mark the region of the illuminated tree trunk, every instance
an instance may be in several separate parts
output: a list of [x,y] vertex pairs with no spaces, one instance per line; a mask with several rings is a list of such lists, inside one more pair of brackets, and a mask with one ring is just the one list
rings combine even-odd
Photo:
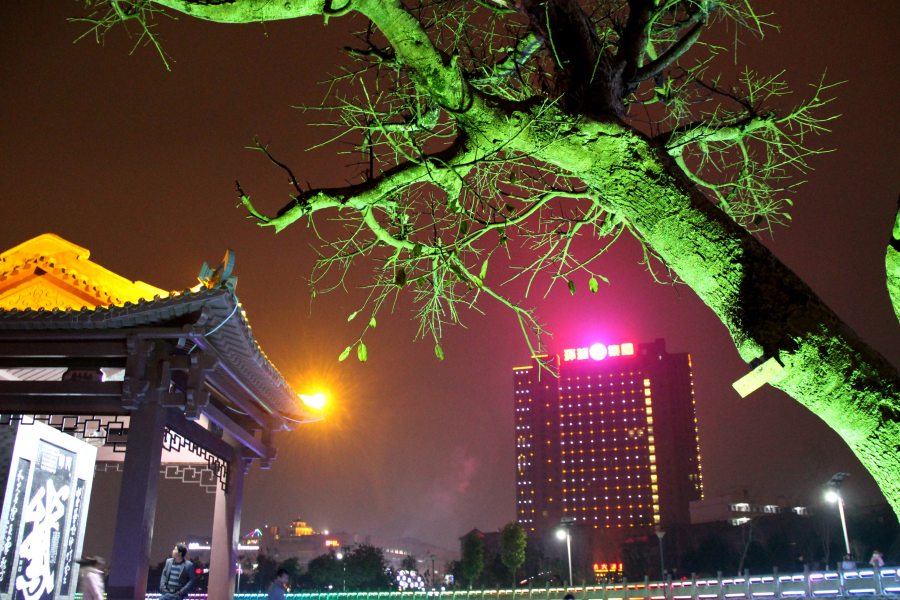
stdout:
[[[896,316],[900,321],[900,210],[898,210],[894,225],[890,242],[886,252],[886,262],[887,286],[889,294]],[[898,207],[900,207],[900,201],[898,201]]]
[[838,432],[873,476],[895,511],[900,515],[900,426],[898,420],[900,385],[897,369],[875,350],[864,342],[795,274],[754,237],[714,205],[692,184],[665,151],[636,133],[614,137],[601,137],[583,149],[597,158],[587,169],[578,163],[586,157],[571,146],[553,152],[552,147],[541,157],[551,162],[562,156],[582,180],[600,190],[612,209],[630,222],[644,239],[720,318],[728,329],[742,358],[749,363],[774,356],[785,368],[769,382],[803,404]]

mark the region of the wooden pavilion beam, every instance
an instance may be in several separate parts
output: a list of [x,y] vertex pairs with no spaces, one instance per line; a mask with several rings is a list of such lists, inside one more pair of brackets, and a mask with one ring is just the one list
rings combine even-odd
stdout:
[[85,341],[81,340],[71,341],[32,341],[26,338],[21,341],[0,341],[0,356],[7,357],[51,357],[55,358],[78,357],[125,357],[128,353],[124,338],[120,340],[97,340]]
[[[123,382],[117,381],[100,382],[96,381],[0,381],[0,399],[4,396],[47,396],[74,397],[88,396],[113,397],[117,399],[122,396]],[[74,399],[69,401],[75,403],[78,400]]]
[[236,423],[223,412],[212,404],[208,404],[203,410],[208,419],[219,427],[228,432],[244,446],[259,458],[268,458],[272,452],[267,447],[251,433]]
[[178,409],[168,408],[167,413],[166,426],[172,431],[195,443],[208,452],[224,460],[229,462],[233,459],[234,449],[231,445],[197,423],[186,419],[183,413]]
[[23,330],[8,330],[0,329],[0,342],[37,342],[83,340],[87,341],[122,340],[131,335],[144,339],[173,338],[189,338],[193,334],[184,331],[183,327],[148,327],[146,328],[73,329]]
[[45,368],[67,368],[83,370],[90,370],[104,368],[124,368],[127,360],[123,357],[19,357],[0,356],[0,369]]
[[77,402],[60,395],[48,396],[33,395],[21,396],[11,395],[13,396],[3,396],[0,402],[0,414],[53,415],[129,416],[132,412],[122,407],[119,397],[101,396],[79,396]]

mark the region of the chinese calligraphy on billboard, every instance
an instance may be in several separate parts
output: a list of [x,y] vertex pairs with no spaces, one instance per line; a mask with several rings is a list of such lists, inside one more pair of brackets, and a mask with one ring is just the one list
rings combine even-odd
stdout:
[[95,447],[40,423],[3,426],[2,436],[16,435],[11,464],[6,465],[8,474],[0,527],[0,600],[65,600],[74,598],[77,585],[77,571],[73,561],[80,556],[96,454]]

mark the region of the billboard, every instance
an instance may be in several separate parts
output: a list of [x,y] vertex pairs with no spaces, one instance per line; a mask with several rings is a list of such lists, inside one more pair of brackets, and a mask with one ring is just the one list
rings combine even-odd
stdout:
[[97,452],[95,447],[46,425],[36,422],[32,424],[15,424],[0,426],[0,472],[6,471],[6,486],[0,521],[0,600],[74,600],[78,582],[78,567],[74,559],[80,558]]

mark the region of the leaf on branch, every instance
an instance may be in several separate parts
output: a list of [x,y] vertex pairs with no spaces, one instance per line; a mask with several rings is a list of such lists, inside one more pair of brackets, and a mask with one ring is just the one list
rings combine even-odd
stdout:
[[485,260],[482,265],[481,268],[479,275],[480,279],[484,280],[486,277],[487,272],[488,268],[488,259],[485,259]]
[[575,285],[574,281],[570,280],[568,282],[568,287],[570,292],[574,297],[575,293]]
[[358,345],[357,352],[358,358],[360,362],[367,362],[367,349],[364,343],[360,342],[359,347]]
[[423,245],[419,243],[416,243],[413,248],[412,253],[413,258],[417,258],[421,256],[423,251]]
[[444,361],[444,354],[440,344],[436,344],[435,349],[435,353],[438,359],[442,361],[443,359]]
[[395,285],[400,288],[401,288],[405,285],[407,281],[407,277],[406,272],[404,268],[400,268],[397,272],[395,276]]
[[452,264],[448,266],[453,272],[457,276],[461,282],[468,284],[469,283],[468,279],[462,271],[457,265]]
[[376,320],[374,316],[370,319],[369,325],[370,327],[375,328],[376,326]]
[[351,351],[352,347],[348,346],[340,355],[339,357],[339,361],[344,361],[349,355]]
[[513,213],[515,209],[515,205],[507,203],[506,205],[505,203],[505,207],[508,213],[512,214]]
[[599,286],[597,279],[594,277],[592,277],[589,282],[589,288],[592,293],[597,293]]
[[359,311],[356,311],[349,316],[347,320],[349,322],[353,320],[357,315]]
[[462,221],[459,227],[459,235],[460,237],[465,236],[468,231],[469,225],[467,221]]

